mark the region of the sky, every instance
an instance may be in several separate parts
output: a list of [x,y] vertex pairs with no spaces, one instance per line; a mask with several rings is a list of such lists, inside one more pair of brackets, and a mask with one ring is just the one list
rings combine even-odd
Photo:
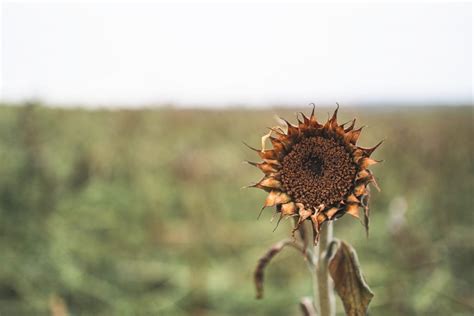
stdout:
[[205,106],[212,107],[233,105],[256,106],[295,104],[304,106],[311,102],[332,104],[472,104],[472,5],[468,3],[369,4],[279,3],[223,3],[167,3],[118,4],[110,3],[24,3],[3,2],[1,9],[1,64],[0,101],[17,102],[34,99],[65,106],[118,106],[137,107],[145,105]]

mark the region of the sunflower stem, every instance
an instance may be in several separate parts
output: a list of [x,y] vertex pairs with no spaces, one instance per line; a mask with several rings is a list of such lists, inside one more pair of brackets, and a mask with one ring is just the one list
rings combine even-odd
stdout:
[[317,258],[315,269],[313,273],[314,302],[319,316],[335,316],[335,300],[332,282],[329,276],[328,267],[328,259],[326,256],[326,252],[329,244],[333,238],[333,228],[332,221],[330,221],[325,225],[323,226],[320,232],[320,239],[318,244],[314,250],[314,254]]

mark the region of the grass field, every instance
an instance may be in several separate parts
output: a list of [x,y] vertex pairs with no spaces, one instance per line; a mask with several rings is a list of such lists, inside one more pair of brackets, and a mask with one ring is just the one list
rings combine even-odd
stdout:
[[[241,141],[257,146],[267,126],[275,126],[275,113],[294,122],[296,110],[177,110],[173,109],[98,111],[54,109],[36,105],[20,106],[3,105],[0,109],[0,315],[46,315],[64,303],[72,315],[299,315],[299,297],[311,294],[311,281],[304,261],[291,248],[280,254],[267,270],[264,300],[256,300],[251,276],[257,260],[271,244],[290,235],[290,221],[283,222],[274,233],[270,208],[256,221],[264,196],[262,191],[239,188],[262,177],[258,170],[242,163],[246,159],[257,160]],[[335,236],[350,242],[356,248],[367,281],[375,294],[370,310],[371,315],[474,315],[474,240],[473,219],[474,205],[473,112],[471,107],[421,107],[349,108],[341,107],[341,122],[358,116],[360,125],[368,125],[361,137],[361,145],[369,146],[386,137],[386,142],[373,156],[385,162],[372,168],[383,191],[373,191],[371,203],[371,233],[367,240],[361,224],[347,215],[335,223]],[[323,120],[332,109],[320,108],[316,111]],[[343,314],[338,301],[338,315]]]

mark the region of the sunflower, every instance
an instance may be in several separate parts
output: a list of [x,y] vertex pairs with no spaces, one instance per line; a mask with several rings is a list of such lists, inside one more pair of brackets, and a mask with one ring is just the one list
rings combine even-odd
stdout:
[[[275,206],[276,212],[280,214],[280,219],[287,217],[296,217],[293,234],[305,220],[311,220],[314,236],[314,243],[318,243],[320,227],[324,222],[337,219],[347,213],[359,219],[360,208],[363,210],[363,223],[368,233],[369,213],[369,198],[370,194],[368,185],[372,183],[378,189],[374,176],[368,167],[380,162],[369,157],[382,142],[371,148],[360,147],[356,144],[363,127],[354,130],[355,119],[340,125],[337,121],[338,105],[331,118],[324,124],[319,124],[315,116],[314,107],[309,118],[302,113],[302,121],[297,117],[298,122],[296,126],[283,119],[287,126],[286,131],[280,127],[270,128],[270,132],[262,138],[262,149],[257,149],[246,145],[258,153],[262,161],[257,163],[253,162],[248,162],[257,167],[264,173],[264,177],[257,183],[251,186],[268,192],[263,208]],[[268,139],[272,143],[272,149],[265,149],[265,144]]]

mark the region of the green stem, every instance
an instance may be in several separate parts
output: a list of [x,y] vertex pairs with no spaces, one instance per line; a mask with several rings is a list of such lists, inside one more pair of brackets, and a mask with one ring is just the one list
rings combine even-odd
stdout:
[[332,282],[329,276],[328,268],[328,264],[326,256],[326,252],[329,244],[333,238],[333,228],[332,221],[330,221],[323,226],[320,232],[320,239],[318,244],[314,250],[314,254],[317,258],[315,272],[313,273],[314,291],[314,300],[319,316],[331,316],[335,315],[335,300]]

